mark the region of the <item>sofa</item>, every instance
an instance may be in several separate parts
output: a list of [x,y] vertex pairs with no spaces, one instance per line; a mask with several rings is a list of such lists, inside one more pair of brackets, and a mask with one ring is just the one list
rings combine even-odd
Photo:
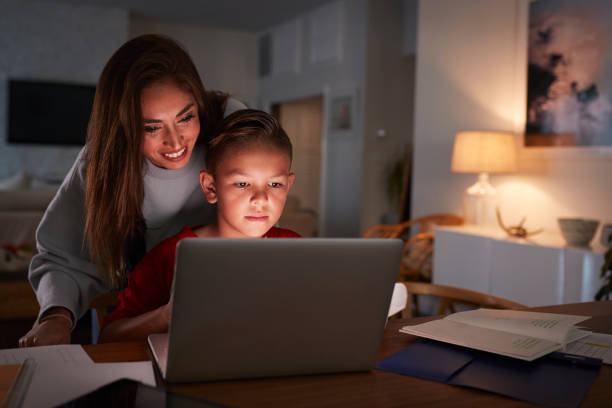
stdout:
[[35,235],[36,229],[47,207],[55,195],[58,185],[50,184],[33,180],[33,178],[24,173],[20,173],[15,176],[0,182],[0,272],[23,273],[27,268],[35,250]]
[[[31,254],[35,247],[35,235],[36,229],[47,207],[55,195],[59,184],[45,181],[22,172],[4,180],[0,180],[0,244],[4,257],[4,263],[0,259],[0,270],[4,270],[16,268],[21,269],[24,260],[14,264],[16,258],[8,259],[11,250],[14,254],[17,250],[25,250]],[[284,211],[278,223],[280,227],[294,230],[304,237],[314,237],[318,235],[318,218],[316,212],[302,207],[298,196],[288,195]]]

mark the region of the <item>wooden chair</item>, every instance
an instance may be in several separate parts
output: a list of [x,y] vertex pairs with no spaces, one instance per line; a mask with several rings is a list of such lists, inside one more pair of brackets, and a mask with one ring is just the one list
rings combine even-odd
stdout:
[[432,275],[432,268],[434,235],[433,230],[435,226],[442,225],[452,226],[453,225],[461,225],[465,222],[462,217],[454,214],[435,214],[414,219],[411,225],[419,226],[416,233],[407,239],[403,249],[399,275],[399,281],[431,281]]
[[465,222],[462,217],[454,214],[433,214],[408,220],[398,224],[384,224],[376,225],[367,230],[363,235],[363,238],[403,238],[404,234],[410,232],[411,227],[418,226],[417,234],[432,232],[435,225],[461,225]]
[[402,224],[379,224],[381,225],[376,225],[367,230],[363,235],[363,238],[399,238],[403,230]]
[[[438,225],[461,225],[465,222],[462,217],[454,214],[434,214],[409,220],[399,224],[389,225],[376,225],[370,228],[363,236],[365,238],[401,238],[405,241],[398,279],[401,281],[415,280],[420,281],[430,281],[432,272],[433,238],[434,240],[433,228]],[[415,235],[409,236],[412,228],[416,228]]]
[[118,296],[119,292],[109,292],[94,299],[90,305],[90,309],[94,310],[97,319],[98,329],[99,329],[101,324],[108,313],[108,308],[117,306],[118,302]]
[[30,319],[34,320],[37,316],[39,311],[39,305],[35,294],[29,282],[25,279],[21,280],[10,280],[0,281],[0,319]]
[[402,312],[402,318],[409,318],[413,316],[412,296],[419,295],[428,295],[440,297],[440,304],[437,315],[441,315],[454,312],[453,304],[458,303],[473,306],[479,306],[497,309],[523,309],[528,307],[516,302],[484,293],[456,287],[422,282],[403,282],[406,288],[407,296],[406,308]]
[[[35,294],[30,284],[27,280],[10,281],[0,282],[0,319],[16,319],[37,318],[40,308]],[[101,323],[107,313],[107,307],[117,306],[118,292],[110,292],[100,296],[93,300],[90,306],[95,312],[99,322]]]
[[91,340],[92,344],[97,344],[100,332],[102,322],[108,313],[109,308],[117,306],[118,302],[118,296],[119,292],[108,292],[94,299],[90,304],[91,322]]

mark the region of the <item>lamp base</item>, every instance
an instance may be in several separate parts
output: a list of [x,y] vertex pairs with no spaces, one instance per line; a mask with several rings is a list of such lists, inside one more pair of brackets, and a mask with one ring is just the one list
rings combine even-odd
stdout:
[[488,181],[488,173],[480,173],[478,181],[467,189],[464,195],[464,210],[466,223],[482,226],[490,227],[495,225],[496,190]]

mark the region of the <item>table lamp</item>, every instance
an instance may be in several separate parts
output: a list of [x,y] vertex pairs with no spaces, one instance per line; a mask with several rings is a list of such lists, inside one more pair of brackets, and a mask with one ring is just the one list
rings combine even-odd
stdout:
[[488,182],[488,173],[504,173],[516,171],[516,148],[514,134],[506,132],[484,131],[463,131],[456,134],[454,144],[451,166],[452,172],[469,173],[478,173],[478,181],[467,189],[464,200],[464,206],[466,222],[478,225],[490,225],[494,222],[495,198],[496,192],[494,187]]

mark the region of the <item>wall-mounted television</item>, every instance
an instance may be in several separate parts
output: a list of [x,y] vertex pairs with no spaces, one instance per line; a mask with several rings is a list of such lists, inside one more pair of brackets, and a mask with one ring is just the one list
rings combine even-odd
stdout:
[[93,103],[95,91],[95,86],[56,82],[50,82],[10,79],[8,86],[8,129],[7,133],[8,143],[25,144],[70,145],[85,145],[87,127]]

